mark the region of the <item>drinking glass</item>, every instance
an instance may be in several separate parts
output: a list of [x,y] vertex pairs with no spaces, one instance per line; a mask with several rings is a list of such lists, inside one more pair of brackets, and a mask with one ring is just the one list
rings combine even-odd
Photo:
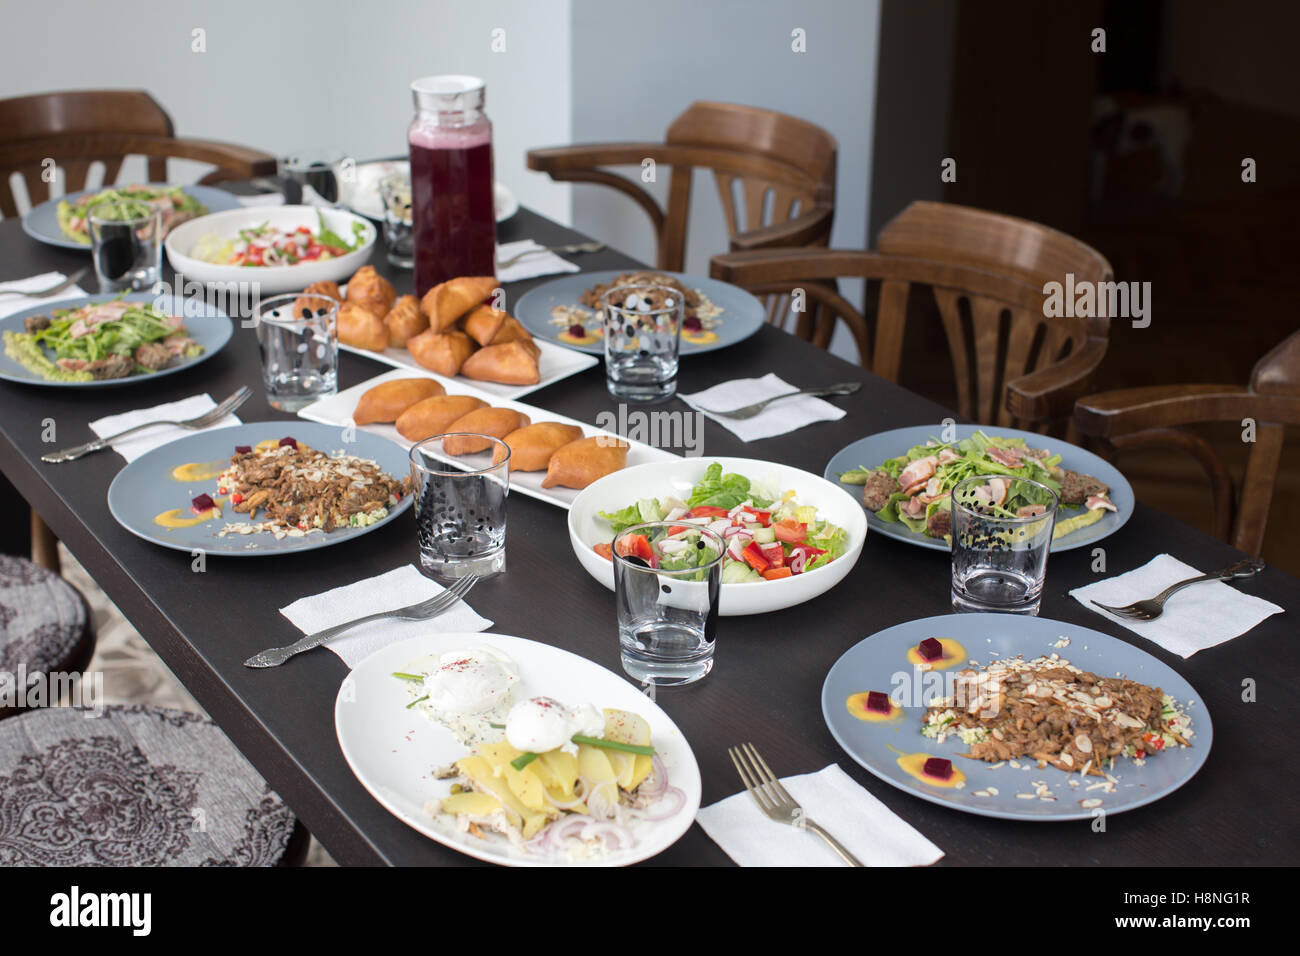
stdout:
[[[673,522],[650,522],[626,528],[614,538],[612,556],[621,658],[624,671],[638,682],[659,685],[688,684],[705,677],[713,667],[722,565],[726,544],[718,534],[697,526],[684,531]],[[683,552],[698,552],[698,566],[668,571],[660,565],[680,562]],[[677,537],[668,533],[679,528]]]
[[325,148],[314,148],[297,151],[277,159],[277,174],[282,181],[282,187],[286,205],[296,205],[315,200],[331,206],[337,206],[340,198],[340,181],[343,175],[344,166],[349,157],[341,150]]
[[268,402],[277,409],[294,412],[319,399],[336,393],[338,356],[337,319],[340,302],[331,296],[315,294],[290,293],[259,300],[253,311]]
[[955,611],[992,611],[1034,615],[1038,614],[1059,497],[1046,485],[1024,478],[985,475],[962,480],[952,491],[952,603]]
[[421,569],[429,577],[453,579],[468,575],[483,576],[504,572],[506,565],[505,547],[510,448],[503,442],[490,436],[468,433],[446,433],[421,441],[412,447],[409,454]]
[[679,291],[670,287],[650,284],[633,284],[610,289],[602,298],[607,388],[615,398],[639,402],[665,401],[675,393],[680,335],[685,303]]
[[388,261],[397,268],[410,269],[414,267],[414,239],[412,217],[411,181],[408,175],[395,173],[380,180],[379,190],[385,210],[384,235]]
[[138,291],[151,291],[161,278],[161,257],[163,233],[161,208],[138,200],[122,200],[97,203],[88,209],[87,220],[91,239],[93,263],[101,292]]

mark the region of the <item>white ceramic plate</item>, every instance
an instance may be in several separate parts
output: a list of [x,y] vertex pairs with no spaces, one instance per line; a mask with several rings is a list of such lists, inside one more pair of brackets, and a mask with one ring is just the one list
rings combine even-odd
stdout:
[[[363,393],[381,383],[397,379],[423,377],[441,381],[447,388],[448,394],[464,394],[479,398],[495,407],[514,409],[528,416],[532,423],[552,421],[583,427],[586,437],[599,434],[610,435],[614,433],[526,404],[501,398],[458,381],[447,381],[424,369],[417,372],[404,370],[386,373],[301,409],[298,414],[307,420],[341,426],[354,425],[352,414]],[[578,490],[560,487],[545,489],[540,486],[546,472],[515,472],[510,474],[510,492],[531,497],[568,509],[580,493]],[[652,462],[679,460],[674,453],[637,442],[629,442],[628,467]],[[357,427],[390,440],[408,449],[414,444],[402,436],[392,424],[372,424]],[[457,458],[448,458],[452,464],[457,464]]]
[[590,862],[602,865],[625,865],[649,858],[669,847],[690,828],[701,801],[700,771],[690,746],[670,717],[629,681],[591,661],[564,650],[518,637],[484,633],[432,633],[389,646],[365,659],[346,678],[336,699],[335,728],[343,755],[361,783],[381,805],[417,831],[446,846],[481,860],[508,865],[554,865],[557,861],[528,855],[496,834],[485,840],[457,830],[449,819],[433,817],[422,809],[427,800],[447,795],[450,783],[434,779],[433,770],[451,763],[469,753],[447,730],[422,715],[405,709],[410,700],[402,682],[391,674],[422,656],[489,646],[508,654],[518,664],[520,679],[513,692],[514,701],[544,694],[569,704],[618,708],[637,713],[650,722],[652,743],[666,766],[670,785],[685,792],[684,807],[667,820],[642,825],[636,845]]
[[[345,281],[368,262],[377,233],[371,221],[346,211],[305,206],[243,208],[212,214],[184,223],[169,233],[164,242],[169,261],[177,273],[203,283],[258,282],[262,295],[299,291],[312,283],[320,281]],[[320,216],[336,234],[349,239],[354,235],[353,224],[360,223],[364,228],[362,245],[355,250],[337,258],[276,267],[245,267],[216,264],[193,258],[189,254],[202,236],[210,234],[232,238],[241,229],[268,223],[276,228],[292,230],[302,225],[318,230]]]
[[725,616],[757,614],[795,606],[826,592],[846,576],[860,556],[868,530],[863,508],[845,491],[825,479],[793,467],[753,459],[704,456],[630,467],[601,479],[580,492],[570,509],[568,524],[572,546],[581,564],[594,578],[612,591],[614,585],[612,563],[592,550],[595,544],[613,540],[611,529],[598,513],[621,510],[641,498],[663,498],[671,495],[684,500],[712,462],[722,463],[724,473],[737,473],[780,493],[794,489],[799,504],[817,507],[819,516],[848,531],[849,547],[839,559],[808,573],[771,581],[721,584],[719,612]]
[[494,399],[516,399],[598,364],[600,360],[595,356],[579,352],[539,339],[534,339],[540,350],[539,360],[539,382],[532,385],[512,385],[466,379],[461,377],[448,378],[429,371],[419,364],[407,349],[390,347],[381,353],[340,344],[340,349],[373,359],[395,367],[433,377],[447,385],[465,386]]
[[[409,175],[409,162],[404,159],[363,163],[355,166],[355,178],[350,182],[342,183],[340,200],[342,204],[358,214],[376,221],[384,220],[384,206],[379,190],[379,182],[387,176],[399,172]],[[508,219],[518,211],[519,205],[511,190],[500,182],[494,182],[494,208],[495,220],[499,223]]]

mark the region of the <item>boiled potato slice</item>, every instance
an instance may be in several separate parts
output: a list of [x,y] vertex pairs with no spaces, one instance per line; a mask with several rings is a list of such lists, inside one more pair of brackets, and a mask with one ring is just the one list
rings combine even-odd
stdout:
[[495,797],[489,794],[475,791],[468,791],[449,796],[441,801],[441,810],[446,813],[453,814],[466,814],[476,817],[486,817],[499,810],[504,809],[502,803]]
[[522,770],[518,770],[507,762],[504,767],[506,781],[511,790],[523,805],[531,810],[548,813],[554,810],[545,798],[544,786],[530,764]]
[[477,787],[499,799],[506,811],[512,825],[519,826],[525,839],[530,838],[552,817],[545,813],[540,813],[524,804],[514,793],[504,776],[498,776],[490,762],[482,756],[469,756],[457,761],[457,768],[473,781]]
[[617,801],[617,785],[618,775],[609,760],[605,750],[584,745],[578,745],[578,766],[581,774],[591,782],[593,793],[600,792],[612,803]]
[[522,752],[515,748],[506,741],[502,740],[494,743],[483,744],[478,747],[478,753],[484,758],[495,768],[500,768],[521,756]]
[[541,755],[535,763],[542,764],[553,777],[553,782],[547,783],[547,786],[559,791],[563,800],[572,799],[579,771],[577,757],[562,750],[555,750]]
[[[604,735],[606,739],[643,746],[651,745],[651,726],[645,719],[634,713],[612,708],[605,708],[603,712],[606,719]],[[623,756],[632,757],[630,769],[619,774],[619,785],[625,790],[630,792],[642,783],[652,770],[652,758],[644,755],[628,755]],[[606,751],[611,755],[616,751]]]

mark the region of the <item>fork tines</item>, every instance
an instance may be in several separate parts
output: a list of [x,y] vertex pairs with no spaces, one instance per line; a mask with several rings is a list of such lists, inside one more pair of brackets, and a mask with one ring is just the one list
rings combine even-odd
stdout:
[[746,788],[764,813],[775,818],[786,820],[789,812],[799,807],[751,743],[746,743],[738,747],[729,747],[728,752]]

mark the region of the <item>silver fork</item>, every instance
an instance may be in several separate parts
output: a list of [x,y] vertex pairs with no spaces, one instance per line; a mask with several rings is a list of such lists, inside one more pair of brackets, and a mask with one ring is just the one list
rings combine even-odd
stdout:
[[263,650],[245,661],[244,665],[251,668],[265,668],[279,666],[292,657],[316,647],[354,627],[367,622],[389,618],[408,620],[428,620],[446,611],[465,596],[479,580],[477,576],[470,575],[459,579],[449,588],[434,597],[413,605],[388,611],[375,613],[322,630],[303,638],[291,645]]
[[55,285],[43,290],[32,292],[28,292],[12,289],[0,290],[0,295],[19,295],[31,298],[49,298],[76,284],[89,271],[87,266],[79,270]]
[[1221,570],[1191,578],[1174,584],[1151,599],[1141,600],[1122,607],[1111,607],[1092,600],[1092,604],[1116,615],[1136,620],[1149,621],[1161,616],[1165,604],[1174,593],[1193,584],[1213,580],[1227,580],[1250,577],[1262,570],[1265,566],[1263,561],[1258,559],[1246,559]]
[[580,243],[532,249],[519,253],[505,260],[496,262],[498,268],[508,267],[526,257],[547,252],[562,253],[597,252],[603,250],[606,245],[602,242],[593,241]]
[[801,807],[789,794],[751,743],[747,743],[737,747],[730,747],[728,751],[745,786],[762,811],[772,820],[812,831],[826,841],[839,856],[852,866],[864,866],[855,856],[828,832],[805,815]]
[[728,411],[720,411],[708,409],[710,414],[732,419],[748,419],[757,415],[770,403],[794,396],[805,395],[818,397],[823,396],[848,395],[857,392],[861,387],[861,383],[842,383],[820,388],[804,389],[783,394],[749,405]]
[[41,456],[41,460],[48,463],[58,463],[74,460],[109,446],[113,441],[142,430],[162,425],[178,427],[188,430],[198,430],[213,424],[242,406],[253,393],[246,385],[242,387],[208,412],[186,421],[157,421],[138,425],[111,436]]

